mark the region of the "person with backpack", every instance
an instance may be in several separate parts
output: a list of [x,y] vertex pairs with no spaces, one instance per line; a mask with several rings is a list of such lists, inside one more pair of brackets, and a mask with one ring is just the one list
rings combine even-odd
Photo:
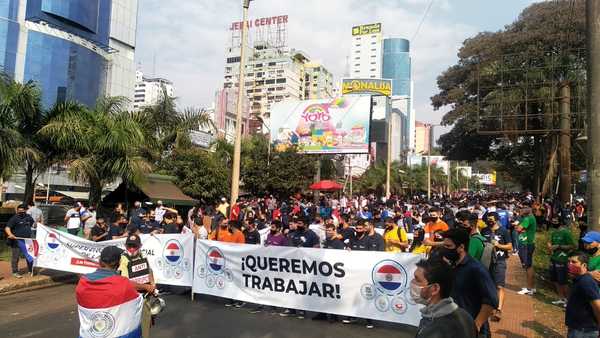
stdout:
[[493,252],[492,259],[490,263],[490,272],[498,292],[498,306],[494,311],[491,317],[491,321],[501,321],[502,309],[505,295],[504,290],[506,277],[507,263],[506,261],[509,254],[512,250],[512,245],[510,236],[507,229],[502,226],[500,222],[500,217],[496,212],[488,213],[486,221],[487,227],[482,230],[482,234],[493,247]]
[[394,220],[390,217],[387,217],[384,219],[385,229],[383,236],[385,243],[385,252],[404,252],[409,246],[408,238],[405,229],[395,224]]
[[[484,255],[487,241],[485,237],[480,234],[478,224],[479,218],[477,214],[466,211],[462,211],[457,214],[458,224],[458,228],[462,229],[468,232],[470,238],[468,248],[468,255],[481,262]],[[490,264],[489,260],[492,256],[493,247],[489,246],[486,255],[486,262],[489,264],[483,264],[489,268]]]

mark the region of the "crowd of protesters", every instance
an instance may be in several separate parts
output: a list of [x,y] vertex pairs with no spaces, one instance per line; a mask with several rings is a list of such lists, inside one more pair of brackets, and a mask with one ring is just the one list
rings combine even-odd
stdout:
[[[225,198],[214,204],[199,204],[184,214],[163,205],[160,201],[155,205],[136,202],[128,212],[120,203],[108,217],[102,217],[93,210],[78,203],[66,214],[65,221],[69,232],[76,234],[83,228],[83,236],[94,241],[104,241],[136,234],[193,232],[197,238],[233,243],[365,251],[405,252],[423,255],[410,286],[410,294],[414,301],[424,305],[418,337],[458,336],[465,337],[490,337],[489,320],[502,321],[508,258],[518,254],[527,282],[518,293],[524,297],[536,294],[533,258],[535,250],[547,250],[550,256],[549,274],[559,297],[552,303],[565,308],[565,322],[569,330],[569,337],[597,337],[600,314],[600,297],[597,284],[600,280],[600,232],[588,231],[585,203],[581,201],[561,206],[549,200],[538,201],[530,194],[468,194],[435,197],[429,201],[422,197],[404,198],[393,196],[387,199],[374,196],[322,196],[316,201],[298,195],[283,200],[270,196],[258,198],[240,198],[236,204],[230,206]],[[6,228],[8,237],[32,235],[22,231],[22,222],[36,224],[22,207]],[[540,231],[550,231],[546,247],[536,248],[535,234]],[[305,311],[282,309],[279,315],[305,318]],[[338,317],[320,313],[317,318],[335,321]],[[225,305],[241,308],[247,304],[231,301]],[[250,313],[262,312],[264,307],[251,305]],[[571,231],[577,227],[579,231],[579,241],[574,239]],[[356,322],[355,318],[338,318],[345,323]],[[266,238],[262,238],[258,230],[269,229]],[[367,319],[365,325],[372,329],[373,323]],[[569,275],[574,281],[569,292]]]

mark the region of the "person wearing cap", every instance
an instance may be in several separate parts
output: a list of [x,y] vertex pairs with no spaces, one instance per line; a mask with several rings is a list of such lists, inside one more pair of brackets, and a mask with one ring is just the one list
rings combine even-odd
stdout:
[[[86,274],[80,278],[75,291],[78,305],[80,322],[81,322],[80,333],[80,337],[86,337],[90,335],[90,326],[95,324],[90,318],[90,312],[99,309],[113,308],[117,304],[123,305],[127,304],[129,309],[130,302],[137,298],[140,303],[141,299],[133,284],[126,278],[120,275],[117,270],[121,257],[123,251],[115,246],[107,246],[101,252],[99,261],[100,267],[92,273]],[[141,331],[141,315],[136,310],[135,313],[127,313],[125,318],[120,317],[114,318],[117,321],[122,321],[121,325],[135,328],[133,331],[129,332],[128,337],[140,337]]]
[[140,201],[136,201],[135,203],[134,201],[134,209],[130,211],[129,219],[129,223],[133,225],[138,228],[140,227],[143,222],[143,218],[146,213],[146,210],[142,207],[142,203]]
[[383,236],[385,244],[385,252],[403,252],[409,247],[408,238],[405,229],[395,224],[394,220],[390,217],[386,217],[384,220],[385,228]]
[[[7,245],[11,247],[11,265],[13,278],[22,278],[18,271],[18,263],[21,253],[22,253],[16,238],[30,238],[32,234],[32,228],[35,223],[34,219],[30,215],[26,213],[27,208],[26,205],[18,205],[16,214],[11,217],[4,228],[8,240]],[[32,262],[27,261],[28,269],[31,273],[33,267]]]
[[[142,254],[141,249],[142,243],[139,235],[135,234],[130,234],[125,241],[125,245],[126,249],[123,253],[120,258],[118,270],[122,276],[128,278],[137,291],[143,294],[151,294],[155,292],[156,288],[152,270],[147,259]],[[150,310],[150,305],[145,300],[142,315],[142,331],[144,337],[148,337],[152,321]]]
[[596,231],[588,231],[585,235],[581,240],[583,242],[584,250],[589,256],[588,270],[594,279],[600,284],[600,232]]

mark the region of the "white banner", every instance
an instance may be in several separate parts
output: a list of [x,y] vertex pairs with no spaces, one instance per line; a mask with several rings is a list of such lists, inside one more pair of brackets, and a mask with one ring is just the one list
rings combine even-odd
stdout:
[[196,259],[193,292],[206,294],[259,304],[298,309],[371,319],[417,325],[421,317],[418,306],[410,298],[409,284],[413,277],[416,263],[422,256],[404,253],[394,254],[383,252],[320,249],[231,244],[211,241],[199,240],[196,244]]
[[[45,268],[82,274],[94,272],[99,266],[98,262],[101,251],[104,247],[112,245],[124,248],[125,238],[110,241],[94,242],[44,226],[38,226],[36,237],[39,247],[39,252],[35,266]],[[194,240],[192,232],[187,234],[173,234],[145,235],[141,236],[143,254],[147,258],[152,269],[156,283],[183,286],[192,286],[193,274],[192,270],[194,250]]]

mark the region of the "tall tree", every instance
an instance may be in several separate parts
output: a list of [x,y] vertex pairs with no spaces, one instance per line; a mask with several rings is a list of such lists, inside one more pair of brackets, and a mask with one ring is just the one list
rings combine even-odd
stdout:
[[[584,70],[585,60],[579,50],[585,47],[585,13],[583,0],[560,0],[533,4],[525,9],[516,21],[497,32],[483,32],[465,41],[458,54],[459,60],[438,77],[439,93],[430,98],[435,109],[450,108],[441,121],[446,125],[453,125],[453,130],[439,138],[442,152],[452,160],[474,160],[485,159],[494,160],[527,187],[532,188],[535,180],[530,179],[544,171],[543,158],[551,139],[544,134],[517,136],[510,132],[505,135],[480,135],[477,131],[478,125],[488,130],[498,129],[500,111],[517,117],[504,119],[502,129],[518,130],[523,128],[525,110],[535,116],[528,119],[529,128],[544,129],[554,122],[550,113],[556,109],[555,103],[546,103],[557,94],[551,84],[566,80],[581,81],[585,76]],[[516,69],[531,69],[527,72],[513,71]],[[546,67],[551,63],[558,67]]]

